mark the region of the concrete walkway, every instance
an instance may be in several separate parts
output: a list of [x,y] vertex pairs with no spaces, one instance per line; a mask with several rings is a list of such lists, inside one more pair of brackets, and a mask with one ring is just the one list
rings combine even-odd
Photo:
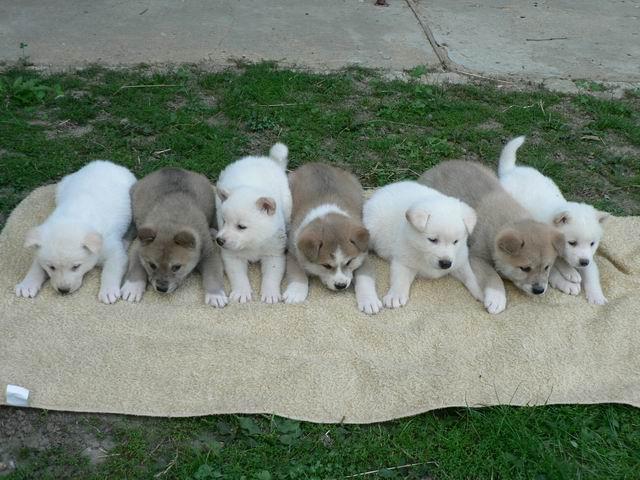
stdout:
[[[631,82],[640,81],[640,0],[547,0],[494,0],[487,2],[436,0],[388,0],[389,6],[374,6],[374,0],[104,0],[97,2],[86,0],[0,0],[0,61],[13,62],[25,53],[34,64],[58,68],[72,67],[95,62],[110,65],[153,63],[205,62],[217,65],[229,64],[233,59],[278,61],[283,64],[307,66],[317,70],[337,68],[352,64],[397,71],[420,65],[501,77],[518,76],[532,79],[571,78]],[[20,43],[29,45],[21,50]]]

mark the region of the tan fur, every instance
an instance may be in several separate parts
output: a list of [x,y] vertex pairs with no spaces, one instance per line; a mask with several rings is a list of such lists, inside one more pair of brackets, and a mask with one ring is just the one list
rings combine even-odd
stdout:
[[212,240],[210,228],[214,226],[215,219],[214,208],[215,203],[213,189],[207,178],[199,174],[178,168],[164,168],[144,177],[133,186],[131,192],[134,223],[137,229],[137,237],[131,250],[129,270],[126,277],[128,282],[139,282],[147,280],[160,291],[173,291],[189,274],[194,268],[199,266],[203,273],[203,282],[208,293],[222,289],[222,265],[217,247]]
[[[491,170],[476,162],[460,161],[446,161],[423,174],[418,181],[443,193],[461,199],[475,209],[478,217],[478,222],[470,240],[470,254],[494,265],[500,273],[514,281],[518,286],[539,284],[546,288],[549,270],[545,268],[553,264],[558,253],[562,252],[564,241],[563,235],[553,227],[536,221],[502,187],[497,177]],[[515,269],[531,267],[531,272],[520,272],[513,277],[504,273],[509,267]]]
[[298,250],[310,261],[320,264],[335,265],[333,254],[339,247],[346,257],[353,257],[368,249],[369,232],[362,226],[358,224],[357,219],[337,214],[330,214],[321,219],[314,220],[302,230],[298,237]]

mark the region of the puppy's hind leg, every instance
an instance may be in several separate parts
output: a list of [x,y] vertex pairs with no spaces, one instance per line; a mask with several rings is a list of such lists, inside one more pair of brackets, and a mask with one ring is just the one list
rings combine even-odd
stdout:
[[129,251],[129,264],[124,283],[120,291],[121,293],[121,298],[130,302],[138,302],[141,300],[146,288],[147,280],[147,275],[140,261],[139,254],[139,250],[140,244],[138,239],[135,239]]
[[295,304],[303,302],[308,297],[308,278],[306,274],[299,264],[293,253],[289,252],[286,258],[286,279],[287,287],[283,295],[284,303],[291,304]]
[[599,271],[594,259],[592,259],[588,266],[584,268],[582,278],[583,278],[585,294],[589,303],[599,305],[603,305],[607,303],[607,300],[603,293],[600,282]]
[[461,267],[451,272],[452,276],[462,282],[474,298],[481,302],[485,301],[483,291],[479,284],[478,280],[469,263],[468,258]]
[[99,300],[106,304],[111,304],[116,302],[121,296],[121,282],[127,268],[127,255],[122,241],[117,240],[111,242],[105,246],[104,252],[105,258],[103,263],[99,296]]
[[18,297],[31,298],[35,297],[48,277],[47,273],[42,268],[36,259],[34,259],[29,270],[23,280],[15,288],[15,293]]
[[205,291],[205,304],[211,305],[218,308],[224,307],[228,302],[228,298],[224,290],[223,265],[220,253],[215,246],[210,238],[209,240],[210,245],[203,250],[207,252],[200,262],[199,268],[201,272],[204,291]]
[[354,273],[354,277],[356,298],[359,310],[367,314],[378,314],[383,305],[376,292],[375,279],[375,269],[368,255],[362,264]]
[[281,299],[280,287],[286,268],[286,258],[283,254],[278,256],[267,256],[261,258],[261,271],[262,275],[261,294],[262,301],[269,304],[278,303]]
[[484,260],[478,257],[470,257],[470,263],[473,271],[483,292],[483,297],[485,309],[492,314],[497,314],[503,311],[506,307],[506,293],[503,281],[491,265]]
[[411,286],[416,275],[417,271],[406,266],[394,260],[391,260],[390,271],[390,288],[386,295],[383,298],[384,305],[388,308],[398,308],[404,306],[408,301]]
[[248,276],[248,262],[224,250],[221,253],[224,265],[224,269],[229,279],[231,286],[231,292],[229,296],[231,301],[236,301],[240,303],[245,303],[251,301],[252,295],[251,287]]

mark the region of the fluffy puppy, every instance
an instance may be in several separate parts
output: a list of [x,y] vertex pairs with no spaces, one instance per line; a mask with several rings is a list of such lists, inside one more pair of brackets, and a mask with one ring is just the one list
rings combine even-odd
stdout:
[[493,172],[477,162],[459,161],[446,161],[423,174],[418,181],[443,193],[460,199],[475,209],[479,221],[470,238],[471,265],[484,294],[484,305],[490,313],[500,313],[506,306],[506,294],[503,283],[496,271],[503,277],[508,279],[527,294],[540,295],[546,293],[550,270],[558,255],[563,253],[565,240],[563,234],[553,227],[537,221],[506,192]]
[[106,161],[93,161],[78,171],[63,178],[56,189],[56,208],[43,224],[34,228],[26,236],[25,247],[36,247],[34,259],[30,269],[24,279],[14,288],[18,297],[34,297],[48,277],[54,289],[61,294],[67,294],[75,291],[81,286],[84,274],[98,265],[102,265],[101,284],[99,294],[100,301],[109,304],[116,302],[120,295],[120,285],[126,266],[126,251],[122,240],[131,222],[131,211],[129,190],[136,180],[133,174],[125,168]]
[[308,294],[308,275],[316,275],[329,290],[344,290],[349,287],[355,275],[355,289],[358,308],[365,313],[372,314],[378,313],[382,305],[375,291],[374,275],[367,259],[369,234],[362,222],[363,190],[357,178],[345,170],[325,164],[311,163],[299,168],[289,175],[293,206],[287,261],[287,288],[283,296],[286,303],[298,303],[304,301]]
[[476,225],[476,215],[473,209],[458,199],[446,196],[430,188],[413,181],[403,181],[382,187],[365,203],[363,214],[364,222],[371,235],[371,246],[378,255],[390,261],[390,289],[383,299],[384,306],[391,308],[401,307],[407,303],[411,286],[417,274],[431,279],[450,274],[462,282],[476,299],[483,301],[482,292],[469,263],[467,240]]
[[285,169],[287,164],[288,149],[284,144],[278,143],[271,148],[269,157],[247,156],[229,165],[221,172],[216,189],[216,201],[219,230],[216,241],[222,248],[222,256],[226,273],[230,281],[232,290],[230,294],[231,300],[243,303],[251,301],[252,293],[247,273],[248,263],[260,261],[262,274],[261,295],[262,302],[275,303],[281,300],[280,286],[285,270],[286,263],[285,256],[287,226],[291,218],[292,200]]
[[211,229],[215,221],[213,189],[207,178],[194,172],[176,168],[164,168],[148,175],[135,184],[131,190],[133,217],[137,234],[129,253],[129,267],[122,290],[122,298],[134,303],[141,300],[148,281],[158,293],[165,294],[173,292],[196,267],[200,270],[205,294],[205,303],[217,307],[224,307],[228,301],[223,288],[223,270],[219,250],[212,240],[215,230]]
[[505,145],[500,158],[498,170],[501,184],[516,200],[524,208],[537,220],[554,226],[564,233],[566,242],[563,255],[556,261],[550,276],[550,284],[568,294],[579,294],[581,282],[589,302],[596,304],[605,304],[606,300],[601,287],[598,268],[593,258],[603,234],[602,224],[609,215],[599,211],[587,204],[566,201],[560,190],[554,182],[534,168],[523,166],[516,166],[516,152],[526,139],[522,136],[512,140]]

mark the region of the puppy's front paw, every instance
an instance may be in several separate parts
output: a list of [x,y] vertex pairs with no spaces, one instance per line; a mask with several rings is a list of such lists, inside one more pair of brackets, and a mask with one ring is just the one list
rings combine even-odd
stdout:
[[307,298],[308,292],[308,286],[300,283],[293,282],[288,286],[283,295],[284,302],[288,304],[296,304],[301,303]]
[[567,281],[562,275],[555,275],[552,273],[549,280],[549,284],[553,287],[568,295],[577,295],[581,292],[581,287],[580,283],[576,283]]
[[581,284],[582,279],[581,275],[579,272],[576,268],[570,267],[561,271],[562,275],[568,282]]
[[504,293],[487,287],[484,298],[484,305],[488,313],[493,314],[497,314],[505,310],[506,306],[506,297]]
[[224,291],[220,290],[218,291],[205,293],[205,304],[213,306],[217,308],[222,308],[226,306],[229,300],[227,296]]
[[274,304],[280,302],[281,298],[281,294],[278,290],[264,289],[263,289],[261,293],[261,298],[262,302],[269,304]]
[[108,304],[112,304],[116,302],[121,296],[121,290],[118,286],[114,287],[101,287],[99,294],[99,300],[103,303]]
[[590,291],[586,291],[586,295],[587,299],[590,304],[600,305],[604,305],[608,302],[606,298],[603,294],[603,293],[598,291],[594,292]]
[[26,280],[15,286],[15,292],[16,296],[26,298],[33,298],[37,295],[42,285],[35,282],[30,282]]
[[375,295],[364,295],[360,298],[357,298],[358,308],[361,312],[372,315],[379,313],[383,306],[382,301]]
[[237,289],[239,290],[234,290],[230,293],[229,298],[232,302],[245,303],[250,302],[252,298],[252,293],[250,289],[246,290],[242,289]]
[[383,302],[385,307],[390,308],[398,308],[406,305],[408,301],[408,295],[398,292],[389,291],[383,298]]
[[121,296],[122,299],[131,302],[138,302],[142,299],[146,286],[146,282],[139,281],[137,282],[126,281],[120,290]]

